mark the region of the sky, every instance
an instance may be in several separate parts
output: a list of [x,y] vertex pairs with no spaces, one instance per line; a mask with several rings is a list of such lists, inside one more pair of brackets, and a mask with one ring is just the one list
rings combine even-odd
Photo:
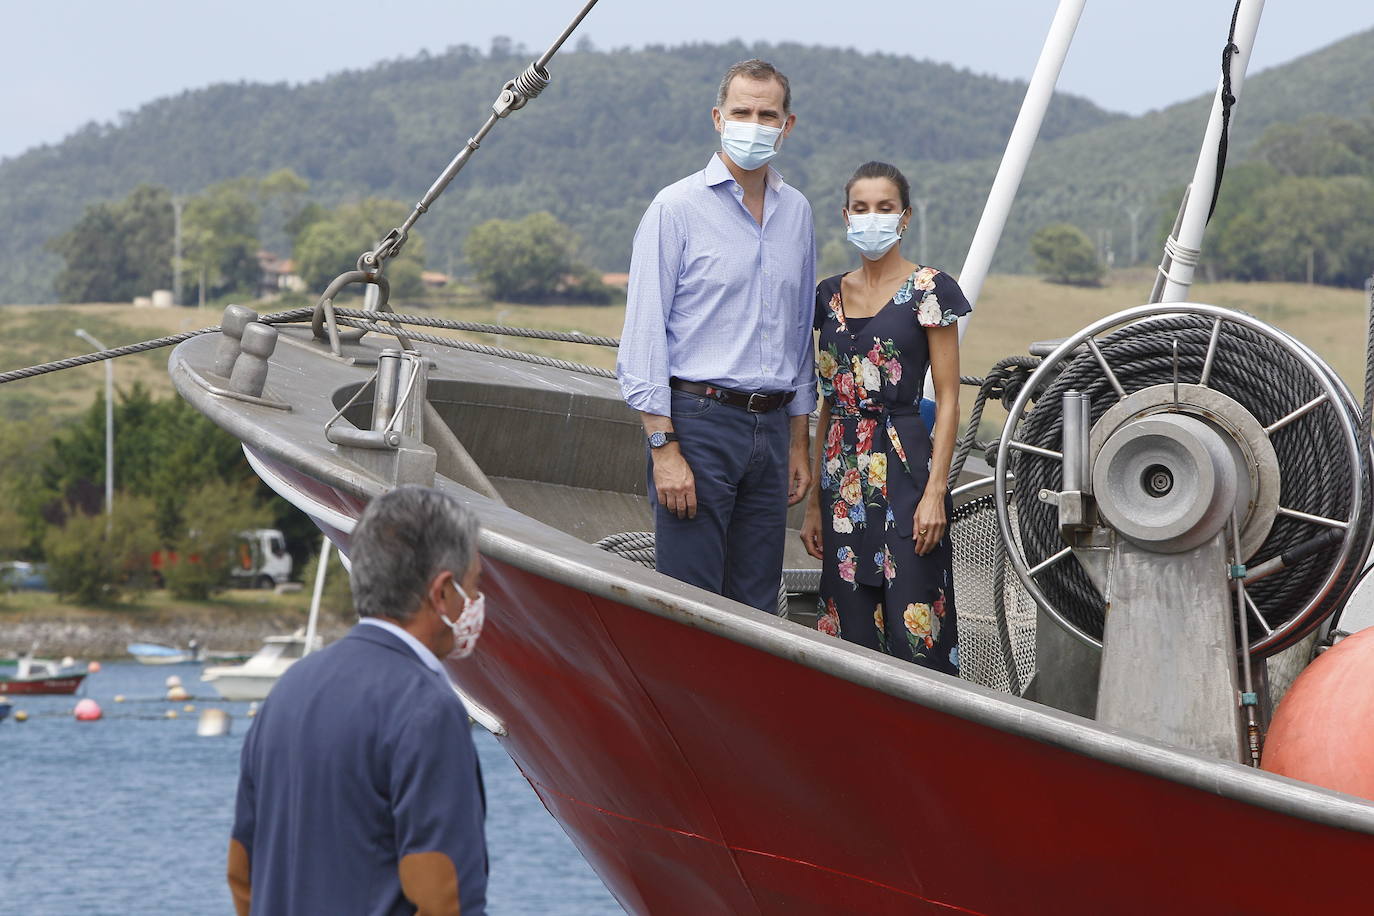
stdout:
[[[486,49],[494,36],[508,36],[538,55],[583,5],[584,0],[367,0],[123,0],[48,0],[7,4],[5,52],[0,57],[4,115],[0,120],[0,159],[45,143],[55,143],[90,121],[109,121],[154,99],[219,82],[306,82],[346,69],[464,44]],[[1056,7],[1056,0],[873,0],[857,4],[821,0],[600,0],[573,39],[586,35],[599,49],[728,40],[795,42],[904,54],[1008,78],[1028,79]],[[1110,109],[1135,114],[1214,91],[1233,3],[1228,0],[1089,0],[1058,87]],[[1265,9],[1249,72],[1285,62],[1374,25],[1374,4],[1367,0],[1270,0]],[[875,68],[871,85],[882,86],[883,74]]]

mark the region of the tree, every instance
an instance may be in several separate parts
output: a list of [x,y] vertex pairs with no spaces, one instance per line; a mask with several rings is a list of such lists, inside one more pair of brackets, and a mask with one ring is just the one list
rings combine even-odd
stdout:
[[177,598],[204,600],[227,585],[240,531],[264,526],[266,514],[254,499],[250,485],[208,480],[191,492],[185,500],[182,529],[172,543],[177,559],[164,567],[164,576],[168,587]]
[[[400,225],[409,213],[408,208],[396,201],[377,198],[368,198],[359,202],[345,205],[318,214],[315,219],[299,231],[293,251],[297,272],[311,289],[320,292],[341,273],[355,268],[360,255],[374,246],[394,228]],[[387,262],[384,272],[390,283],[392,296],[415,296],[421,290],[420,273],[424,263],[425,245],[422,237],[411,233],[400,255]]]
[[1078,227],[1065,223],[1055,223],[1043,227],[1031,237],[1030,243],[1038,271],[1045,274],[1050,282],[1083,286],[1096,286],[1100,284],[1104,269],[1089,238]]
[[65,265],[54,282],[62,302],[125,301],[171,285],[174,223],[170,193],[165,188],[141,184],[123,201],[116,203],[100,203],[90,206],[73,227],[50,243],[49,247],[64,258]]
[[63,525],[50,529],[44,539],[44,553],[49,565],[49,583],[53,590],[82,604],[94,604],[117,600],[124,591],[142,592],[151,582],[151,560],[159,545],[153,522],[151,501],[120,493],[116,498],[114,514],[109,519],[103,514],[87,514],[71,507]]
[[547,300],[559,289],[564,277],[577,270],[574,254],[579,244],[578,237],[548,212],[536,212],[516,221],[495,218],[477,226],[468,234],[464,249],[466,258],[488,293],[496,299],[519,302],[538,302]]
[[1220,262],[1228,274],[1244,280],[1305,280],[1336,285],[1359,286],[1374,263],[1374,182],[1355,176],[1328,178],[1285,178],[1251,196],[1217,241]]
[[250,179],[236,179],[210,186],[187,203],[183,220],[184,255],[185,265],[202,284],[204,295],[216,295],[236,291],[254,295],[259,275],[257,257],[260,210],[256,200],[258,192],[257,182]]

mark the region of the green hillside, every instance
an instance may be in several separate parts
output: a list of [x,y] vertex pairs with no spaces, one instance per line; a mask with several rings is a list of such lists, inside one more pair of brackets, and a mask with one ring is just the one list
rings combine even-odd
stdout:
[[[718,75],[732,62],[755,54],[773,60],[791,76],[798,124],[777,167],[814,202],[822,241],[837,236],[839,189],[853,167],[868,158],[888,158],[907,169],[917,195],[931,199],[931,261],[958,268],[1025,86],[926,61],[839,49],[735,44],[576,52],[554,59],[554,84],[530,106],[496,127],[472,163],[420,225],[435,269],[461,268],[461,240],[480,221],[548,209],[582,235],[585,259],[606,270],[623,269],[638,216],[656,189],[700,167],[716,142],[707,114]],[[310,181],[313,195],[326,205],[374,194],[414,202],[482,120],[501,83],[520,71],[529,56],[459,47],[441,55],[396,61],[302,85],[221,85],[155,101],[110,125],[90,125],[65,141],[0,162],[1,302],[49,302],[59,260],[42,245],[68,228],[91,202],[120,199],[142,181],[190,194],[218,180],[290,168]],[[1163,190],[1187,180],[1205,117],[1206,98],[1134,119],[1113,115],[1078,97],[1056,98],[996,266],[1006,271],[1028,267],[1025,239],[1050,219],[1066,219],[1090,232],[1111,229],[1119,256],[1126,253],[1129,229],[1124,207],[1136,202],[1149,207]],[[1374,95],[1374,43],[1366,33],[1246,82],[1233,143],[1239,155],[1266,124],[1315,112],[1361,115]]]

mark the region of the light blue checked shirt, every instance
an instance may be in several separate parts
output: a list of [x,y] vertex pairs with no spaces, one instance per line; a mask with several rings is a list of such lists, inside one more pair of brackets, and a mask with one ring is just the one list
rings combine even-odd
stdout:
[[787,409],[789,415],[809,414],[817,404],[812,331],[815,307],[815,243],[811,206],[769,166],[761,227],[743,204],[743,191],[717,153],[712,155],[706,168],[660,191],[645,213],[634,240],[625,322],[616,366],[624,399],[636,411],[670,416],[670,376],[750,392],[796,391]]

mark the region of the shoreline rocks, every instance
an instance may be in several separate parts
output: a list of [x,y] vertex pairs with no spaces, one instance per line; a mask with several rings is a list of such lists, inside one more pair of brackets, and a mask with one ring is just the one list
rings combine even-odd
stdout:
[[[304,627],[304,620],[298,615],[266,615],[249,619],[239,618],[220,621],[158,621],[133,620],[113,614],[107,617],[54,617],[9,619],[0,624],[0,658],[11,657],[35,649],[36,654],[43,657],[71,656],[82,659],[129,659],[127,644],[145,642],[184,648],[193,637],[207,651],[239,651],[251,653],[257,650],[266,636],[288,634]],[[325,644],[341,637],[351,628],[353,621],[322,614],[317,629]]]

